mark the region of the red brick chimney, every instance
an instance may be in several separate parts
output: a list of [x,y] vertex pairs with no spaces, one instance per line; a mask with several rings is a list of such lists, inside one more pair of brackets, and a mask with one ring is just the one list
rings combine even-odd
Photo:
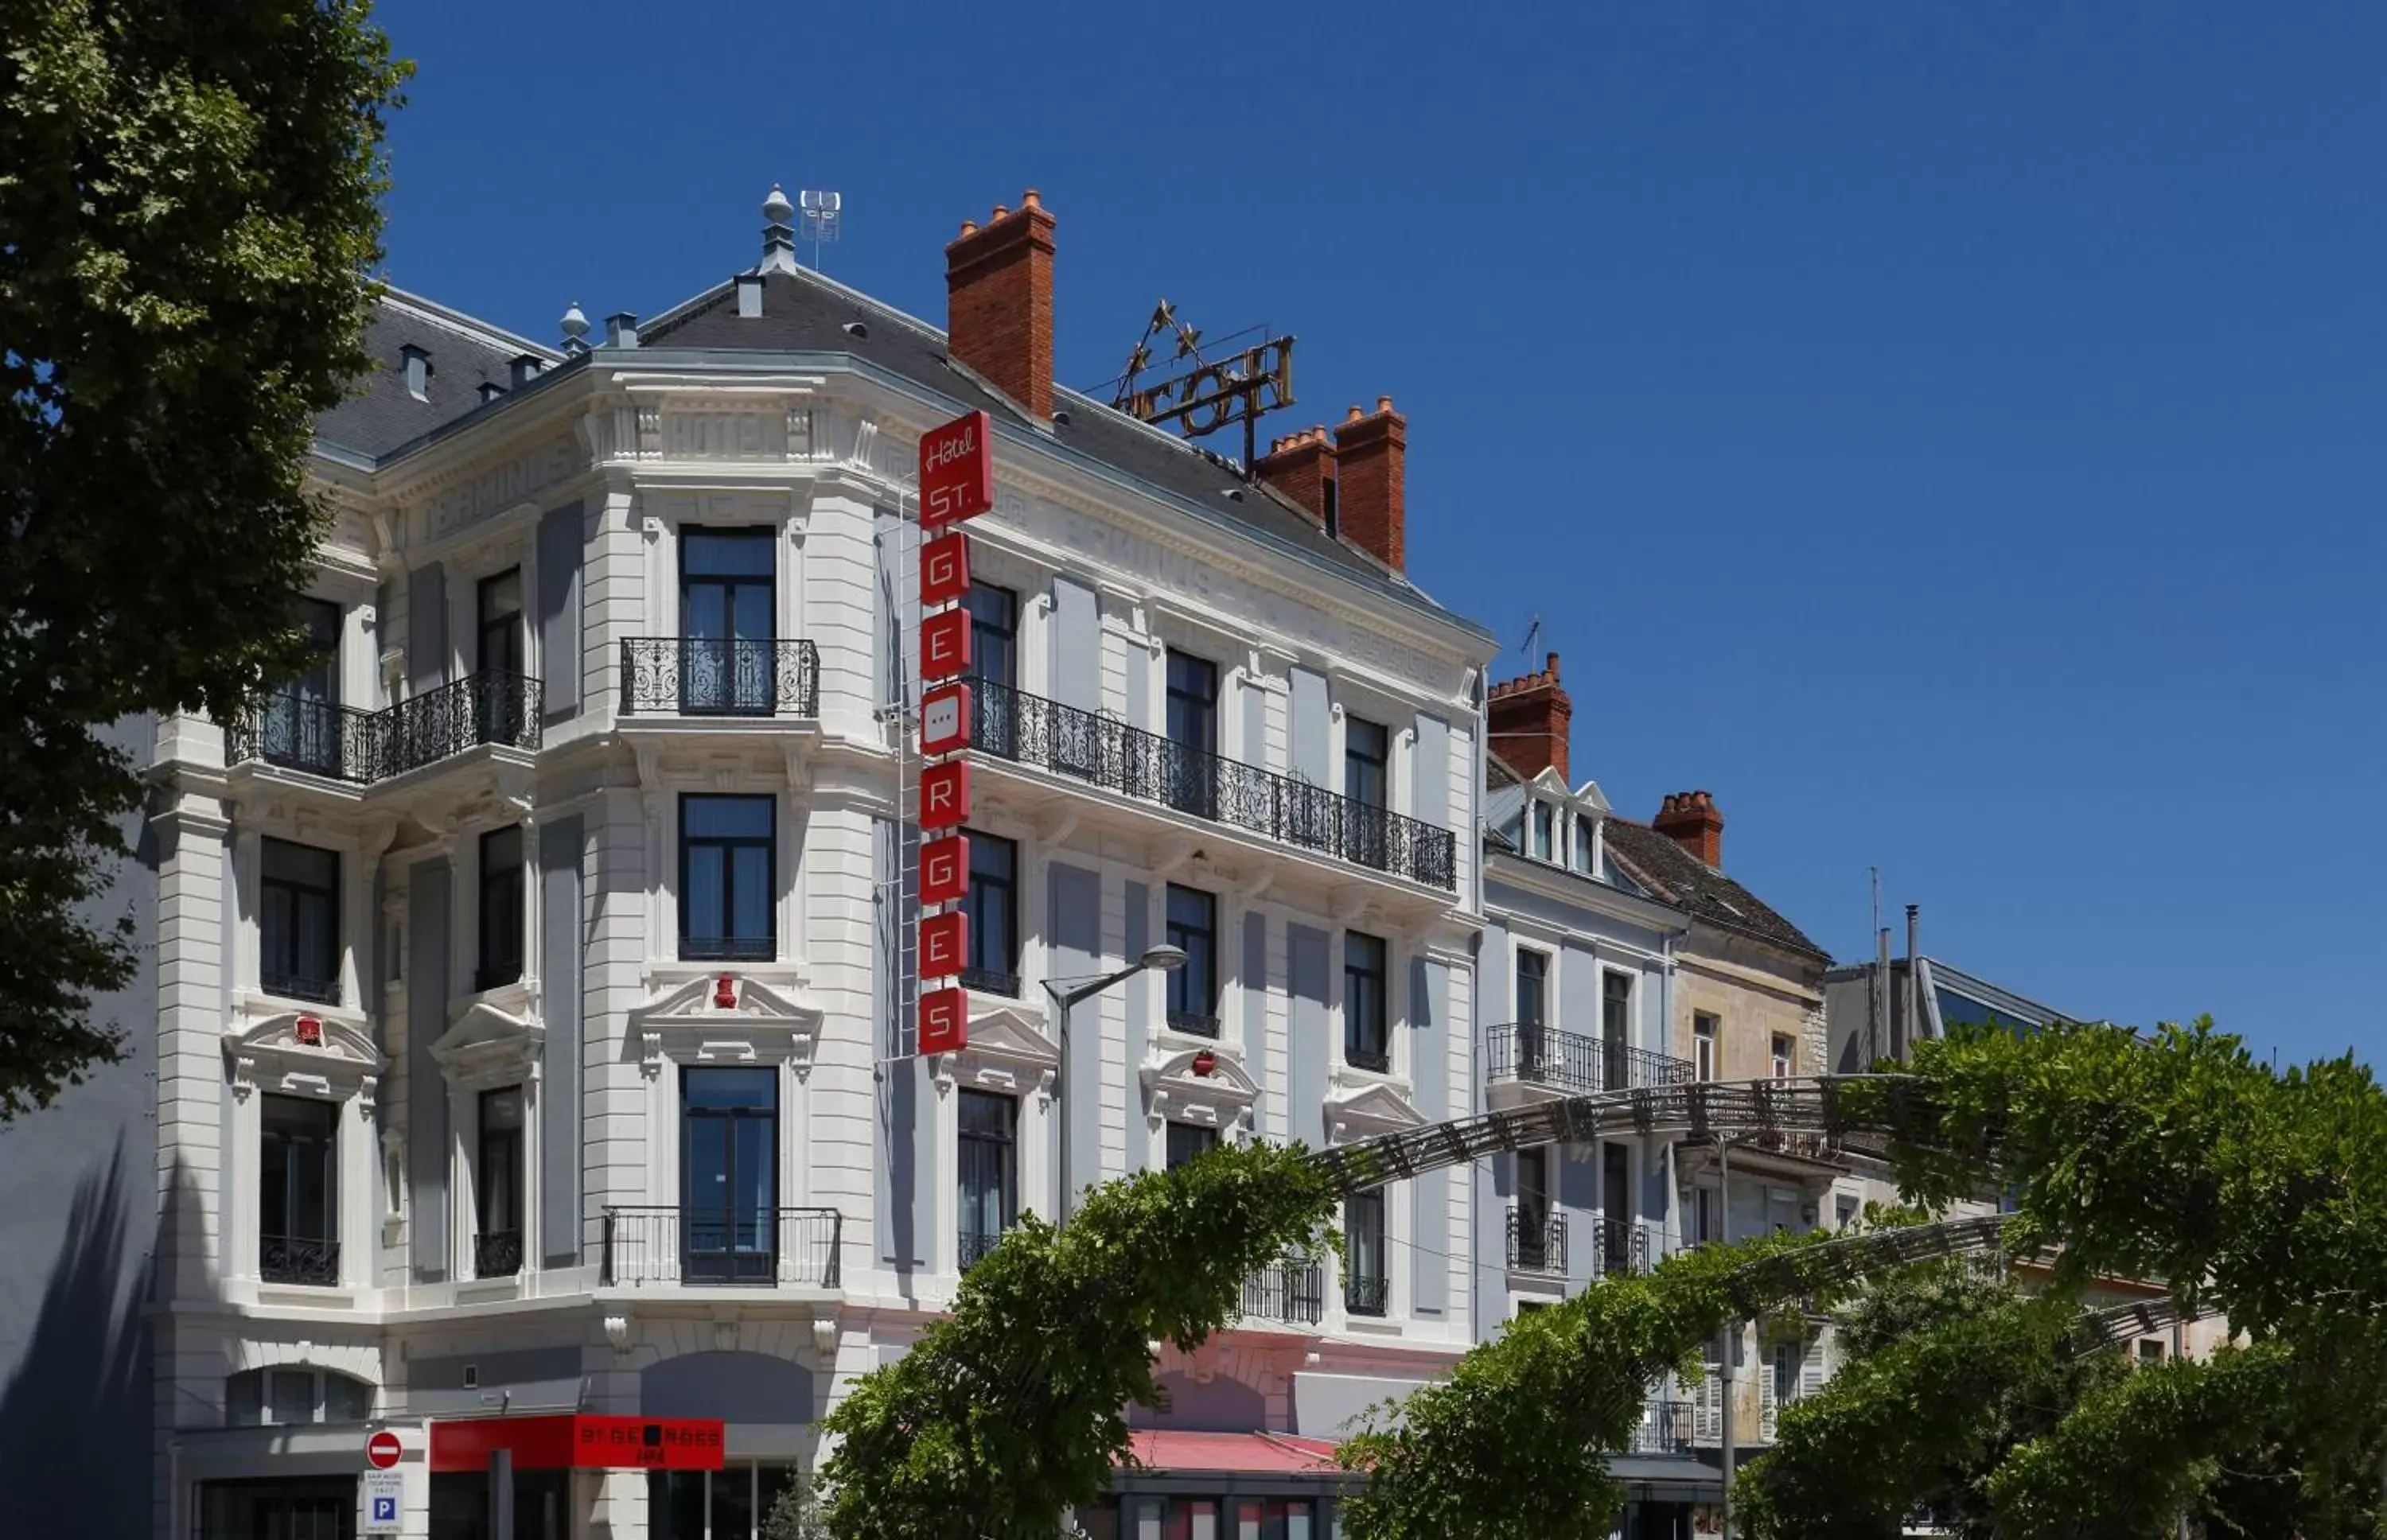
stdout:
[[1329,512],[1336,508],[1338,469],[1336,447],[1321,424],[1272,441],[1269,450],[1253,468],[1257,476],[1303,508],[1322,527],[1333,529],[1335,522]]
[[1396,571],[1405,569],[1404,503],[1405,417],[1394,410],[1390,396],[1383,396],[1373,414],[1365,414],[1355,405],[1335,432],[1339,473],[1339,522],[1342,534]]
[[1560,684],[1560,654],[1548,652],[1545,670],[1493,686],[1485,699],[1490,752],[1528,778],[1552,767],[1569,786],[1569,744],[1572,701]]
[[1679,846],[1710,866],[1721,870],[1721,839],[1724,820],[1709,792],[1703,789],[1666,795],[1659,814],[1650,822],[1653,829],[1674,840]]
[[964,221],[959,236],[947,246],[950,357],[984,377],[1022,406],[1040,423],[1051,419],[1054,402],[1054,218],[1042,205],[1036,189],[1028,189],[1017,211],[996,205],[986,226]]

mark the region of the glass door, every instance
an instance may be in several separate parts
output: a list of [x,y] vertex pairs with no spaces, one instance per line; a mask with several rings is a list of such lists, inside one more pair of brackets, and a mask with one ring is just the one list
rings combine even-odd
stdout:
[[775,589],[775,541],[770,529],[724,530],[688,529],[682,537],[682,609],[681,710],[691,714],[770,714],[777,707]]
[[680,1216],[683,1278],[692,1281],[769,1282],[777,1276],[777,1072],[771,1068],[688,1068],[683,1071],[683,1199]]

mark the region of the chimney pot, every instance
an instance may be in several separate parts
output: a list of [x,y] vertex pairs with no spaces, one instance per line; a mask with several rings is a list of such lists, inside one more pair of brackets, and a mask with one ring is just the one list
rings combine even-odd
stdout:
[[1388,395],[1382,395],[1378,398],[1377,410],[1378,413],[1389,413],[1393,409],[1393,398]]
[[1346,409],[1346,422],[1356,423],[1361,420],[1364,415],[1360,407],[1355,403]]
[[1037,189],[1029,188],[1024,191],[1022,204],[1022,208],[1032,208],[1041,207],[1040,196]]
[[1054,215],[1037,199],[1015,212],[997,204],[991,221],[981,227],[964,221],[961,235],[946,246],[948,291],[948,349],[954,360],[976,372],[1014,401],[1035,422],[1050,422],[1054,404]]
[[1269,452],[1253,467],[1254,474],[1296,504],[1318,524],[1332,533],[1332,516],[1336,507],[1338,468],[1335,451],[1321,429],[1304,429],[1277,440]]
[[543,372],[544,363],[537,355],[526,353],[514,356],[510,364],[510,378],[512,388],[518,390]]
[[1724,820],[1709,792],[1702,789],[1667,795],[1651,827],[1706,865],[1721,870],[1721,839]]

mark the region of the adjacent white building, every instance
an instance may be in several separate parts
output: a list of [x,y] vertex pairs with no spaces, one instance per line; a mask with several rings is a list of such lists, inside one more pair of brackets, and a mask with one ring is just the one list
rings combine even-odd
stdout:
[[[1055,1213],[1063,1188],[1167,1164],[1221,1138],[1340,1142],[1474,1106],[1484,631],[1439,607],[1401,572],[1403,422],[1387,401],[1262,462],[1255,478],[1051,381],[1053,219],[1032,194],[948,247],[951,320],[943,332],[796,266],[776,195],[762,262],[642,325],[626,314],[550,348],[397,292],[373,322],[377,375],[321,424],[315,468],[338,513],[309,588],[322,665],[243,721],[158,724],[148,830],[157,892],[156,1529],[178,1535],[349,1534],[367,1428],[398,1432],[404,1534],[476,1534],[489,1447],[512,1447],[524,1535],[737,1539],[790,1473],[817,1460],[819,1420],[855,1377],[898,1356],[951,1298],[960,1271],[1021,1212]],[[1148,1461],[1086,1525],[1099,1534],[1215,1515],[1328,1534],[1334,1483],[1305,1440],[1450,1365],[1517,1290],[1482,1269],[1468,1181],[1442,1172],[1352,1203],[1348,1266],[1293,1261],[1253,1281],[1241,1327],[1165,1370],[1172,1405],[1143,1435]],[[915,443],[925,428],[980,407],[993,417],[998,507],[970,525],[977,694],[969,1049],[928,1061],[910,1054],[905,725],[916,535],[906,517]],[[1076,1006],[1066,1042],[1044,983],[1110,971],[1164,941],[1190,954]],[[720,1471],[674,1470],[676,1441],[716,1420]]]

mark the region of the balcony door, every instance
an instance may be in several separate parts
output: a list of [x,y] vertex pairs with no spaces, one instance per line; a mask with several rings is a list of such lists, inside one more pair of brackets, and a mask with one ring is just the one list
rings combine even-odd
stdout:
[[1603,1142],[1600,1147],[1602,1152],[1602,1217],[1601,1232],[1606,1273],[1613,1275],[1632,1270],[1632,1215],[1629,1149],[1622,1143]]
[[971,666],[974,678],[974,746],[1007,758],[1018,757],[1020,705],[1017,695],[1017,597],[1012,590],[974,581],[963,601],[971,618]]
[[960,1092],[957,1111],[958,1163],[959,1266],[966,1269],[991,1250],[1017,1221],[1017,1099],[1007,1095],[966,1089]]
[[340,1109],[336,1104],[312,1098],[269,1094],[261,1097],[259,1178],[259,1277],[270,1282],[328,1285],[338,1282],[339,1266],[336,1144]]
[[1166,747],[1159,790],[1163,801],[1172,808],[1209,819],[1217,818],[1218,785],[1218,668],[1212,662],[1171,649],[1167,655]]
[[770,714],[777,707],[776,669],[775,535],[769,528],[728,530],[690,528],[682,536],[680,699],[683,712],[700,714]]
[[1520,947],[1515,955],[1516,1015],[1516,1075],[1522,1081],[1540,1081],[1546,1077],[1548,1059],[1547,1035],[1547,955],[1540,952]]
[[335,777],[345,769],[338,672],[338,650],[341,615],[337,605],[324,600],[302,600],[298,616],[315,655],[315,663],[284,689],[269,698],[262,714],[260,754],[268,762]]
[[518,742],[525,726],[524,677],[524,623],[521,570],[517,566],[480,580],[476,591],[476,638],[474,709],[480,732],[478,741],[510,743]]
[[1350,715],[1345,720],[1345,857],[1358,864],[1382,868],[1389,863],[1389,789],[1390,735],[1385,726]]
[[777,1071],[771,1068],[690,1067],[683,1070],[683,1142],[681,1226],[682,1277],[691,1281],[768,1282],[777,1276]]

